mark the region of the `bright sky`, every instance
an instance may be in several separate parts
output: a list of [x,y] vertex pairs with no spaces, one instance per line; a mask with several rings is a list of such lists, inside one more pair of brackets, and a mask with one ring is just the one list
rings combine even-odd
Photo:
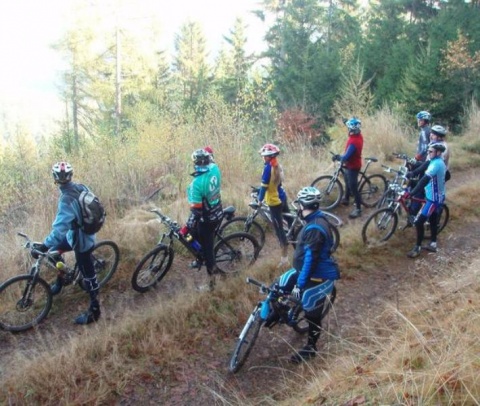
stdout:
[[[55,105],[57,111],[61,108],[56,100],[55,84],[60,64],[59,57],[48,46],[60,38],[68,20],[67,15],[74,0],[13,0],[0,2],[0,53],[2,60],[0,67],[0,114],[7,106],[11,110],[21,111],[30,110],[32,115],[39,113],[43,116],[47,116]],[[110,4],[114,3],[128,5],[134,4],[138,13],[145,16],[151,14],[161,21],[165,47],[173,47],[174,36],[179,30],[180,25],[189,19],[201,22],[211,53],[218,51],[224,35],[228,35],[237,16],[242,17],[247,25],[248,44],[247,51],[258,50],[264,29],[258,19],[248,11],[258,8],[258,0],[102,0],[99,3]]]

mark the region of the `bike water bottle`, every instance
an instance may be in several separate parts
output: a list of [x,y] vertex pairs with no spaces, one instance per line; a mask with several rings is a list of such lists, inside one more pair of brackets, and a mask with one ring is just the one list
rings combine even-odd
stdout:
[[63,275],[67,272],[67,268],[64,262],[60,261],[56,262],[56,267],[58,271],[58,275]]
[[201,246],[199,242],[195,240],[193,240],[193,238],[190,234],[191,240],[191,246],[196,250],[194,251],[200,252],[201,250]]

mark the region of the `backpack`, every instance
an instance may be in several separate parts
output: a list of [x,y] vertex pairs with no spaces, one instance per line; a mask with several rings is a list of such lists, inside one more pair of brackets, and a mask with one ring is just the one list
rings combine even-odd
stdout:
[[83,185],[77,185],[80,187],[75,190],[79,193],[74,197],[78,200],[82,216],[82,224],[76,224],[76,226],[82,230],[86,234],[96,234],[102,227],[105,221],[106,213],[104,207],[96,195]]

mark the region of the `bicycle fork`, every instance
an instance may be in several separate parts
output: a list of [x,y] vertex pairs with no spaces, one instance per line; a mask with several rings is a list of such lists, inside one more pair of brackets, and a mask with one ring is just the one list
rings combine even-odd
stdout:
[[35,266],[30,273],[32,277],[27,283],[25,287],[22,295],[20,299],[17,303],[16,308],[19,312],[28,310],[33,303],[34,287],[36,286],[38,278],[38,270]]
[[[262,317],[263,305],[266,301],[263,302],[258,304],[250,315],[246,323],[239,336],[239,340],[244,340],[246,335],[250,328],[250,327],[255,320],[259,315],[262,320],[266,320],[264,319],[266,318]],[[267,307],[268,309],[268,304]]]

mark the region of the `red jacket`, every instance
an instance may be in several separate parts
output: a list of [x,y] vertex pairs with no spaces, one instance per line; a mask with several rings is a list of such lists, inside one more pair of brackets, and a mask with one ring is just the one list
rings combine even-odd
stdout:
[[362,166],[362,157],[363,141],[363,137],[361,133],[357,134],[348,135],[348,139],[346,144],[344,156],[342,160],[346,168],[354,170],[360,170]]

